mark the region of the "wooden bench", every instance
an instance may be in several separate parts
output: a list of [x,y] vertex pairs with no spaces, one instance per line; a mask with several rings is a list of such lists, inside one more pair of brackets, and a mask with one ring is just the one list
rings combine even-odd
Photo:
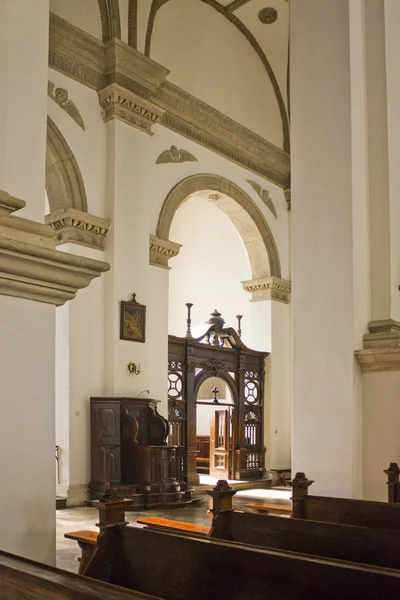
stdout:
[[308,495],[308,488],[314,482],[307,479],[304,473],[297,473],[295,478],[289,483],[292,487],[292,517],[294,518],[365,527],[370,527],[378,529],[400,530],[400,504],[331,497]]
[[[99,537],[95,551],[85,571],[86,576],[168,600],[202,600],[206,598],[224,600],[295,600],[306,598],[310,600],[358,600],[374,600],[399,597],[400,587],[400,572],[392,569],[346,562],[274,549],[255,547],[249,545],[138,528],[117,526],[105,530]],[[273,517],[250,515],[257,519],[268,519]],[[274,518],[281,523],[290,521]]]
[[121,588],[102,582],[80,576],[58,569],[50,567],[6,553],[0,551],[0,600],[160,600],[160,597],[151,596]]
[[172,531],[185,532],[192,535],[196,535],[207,536],[210,531],[210,527],[208,526],[202,525],[155,517],[149,517],[145,518],[138,518],[137,523],[145,525],[153,529],[168,531]]
[[77,541],[78,544],[81,550],[81,557],[77,560],[79,560],[79,569],[78,573],[82,574],[90,558],[97,543],[97,540],[99,533],[95,531],[87,530],[72,532],[64,534],[65,538]]
[[270,504],[265,503],[261,504],[246,504],[245,507],[254,510],[258,513],[271,514],[278,514],[286,516],[291,516],[292,512],[292,507],[283,505],[275,504]]

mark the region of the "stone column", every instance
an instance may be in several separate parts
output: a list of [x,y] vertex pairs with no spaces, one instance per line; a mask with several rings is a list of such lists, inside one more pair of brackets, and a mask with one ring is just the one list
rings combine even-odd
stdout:
[[292,168],[291,191],[292,202],[293,328],[293,471],[306,472],[315,482],[315,493],[352,497],[355,492],[354,476],[358,468],[355,434],[359,417],[353,395],[355,373],[353,361],[354,341],[352,196],[352,161],[349,20],[349,0],[326,1],[316,0],[304,0],[291,4],[291,148]]
[[[0,377],[2,388],[2,400],[0,448],[0,475],[3,489],[0,518],[1,550],[52,564],[55,560],[55,307],[75,297],[76,292],[109,267],[105,263],[67,255],[56,251],[51,228],[37,221],[43,222],[45,201],[45,142],[46,138],[49,2],[30,0],[1,0],[0,6],[0,182],[0,232]],[[12,215],[17,210],[23,211],[20,217]]]
[[266,450],[266,470],[291,467],[291,420],[290,353],[290,311],[289,300],[291,292],[291,282],[274,277],[266,278],[242,282],[244,289],[252,294],[251,305],[251,345],[254,349],[271,353],[267,360],[266,369],[264,408],[264,435]]

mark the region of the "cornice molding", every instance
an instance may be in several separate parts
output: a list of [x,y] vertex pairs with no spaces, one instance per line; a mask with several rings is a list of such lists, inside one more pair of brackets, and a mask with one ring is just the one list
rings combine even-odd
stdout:
[[[92,279],[99,276],[110,268],[108,263],[60,252],[55,249],[54,232],[50,226],[11,215],[3,214],[0,218],[0,295],[13,296],[56,305],[61,305],[74,298],[78,290],[88,286]],[[14,205],[24,203],[13,199]]]
[[168,261],[178,255],[182,245],[168,240],[161,239],[153,235],[149,235],[149,259],[150,265],[165,269],[170,269]]
[[115,83],[113,83],[98,92],[100,104],[103,110],[102,116],[105,122],[115,118],[140,130],[150,135],[153,135],[152,126],[160,122],[164,111],[151,102]]
[[358,362],[363,373],[383,371],[400,371],[400,347],[394,347],[390,348],[374,348],[359,350],[354,353]]
[[166,110],[162,123],[165,126],[198,143],[245,168],[258,174],[282,187],[287,187],[290,179],[290,162],[287,154],[266,140],[182,89],[169,82],[165,82],[161,87],[155,101]]
[[45,222],[53,229],[53,236],[56,245],[68,243],[73,243],[99,250],[104,250],[106,237],[109,230],[110,222],[106,220],[75,209],[60,209],[51,213],[45,217]]
[[242,285],[244,290],[252,294],[251,302],[255,302],[269,300],[273,300],[287,304],[289,303],[290,295],[292,291],[291,282],[274,276],[265,277],[265,278],[242,281]]
[[[142,109],[163,117],[155,121],[218,154],[255,173],[285,189],[290,188],[290,159],[287,153],[210,106],[165,80],[169,71],[120,40],[112,39],[106,45],[57,16],[50,14],[50,33],[49,66],[78,81],[83,84],[100,92],[104,102],[107,95],[103,89],[114,83],[137,96],[128,100],[139,107],[144,104]],[[114,116],[124,119],[123,111],[117,100],[113,95]],[[137,121],[131,118],[131,109],[129,108],[126,122],[137,127]],[[149,133],[149,119],[145,119],[146,127],[138,127]],[[110,115],[113,111],[108,106]]]
[[16,198],[12,196],[6,191],[0,190],[0,216],[11,214],[13,212],[21,209],[26,206],[26,202],[22,200]]

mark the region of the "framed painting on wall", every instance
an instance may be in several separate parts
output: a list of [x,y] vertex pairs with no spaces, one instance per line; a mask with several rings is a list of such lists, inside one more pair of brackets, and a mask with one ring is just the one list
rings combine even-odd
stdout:
[[120,339],[123,340],[139,342],[145,342],[146,324],[146,306],[139,304],[136,300],[136,294],[132,294],[132,300],[128,302],[121,301],[120,314]]

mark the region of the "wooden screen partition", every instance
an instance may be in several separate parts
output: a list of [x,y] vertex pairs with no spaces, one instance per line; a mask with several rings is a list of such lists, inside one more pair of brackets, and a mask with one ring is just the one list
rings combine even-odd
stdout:
[[[269,353],[252,350],[244,345],[237,331],[231,327],[225,327],[225,323],[218,311],[213,312],[201,336],[196,338],[192,336],[189,326],[186,337],[169,336],[168,357],[168,390],[169,412],[168,418],[170,426],[169,443],[181,448],[187,484],[196,486],[199,482],[197,467],[198,448],[196,442],[196,407],[197,395],[201,385],[209,378],[216,377],[223,380],[229,388],[232,399],[229,448],[225,448],[229,455],[224,460],[220,459],[220,477],[239,480],[263,478],[265,471],[264,425],[264,394],[265,360]],[[224,409],[223,405],[216,403],[216,409]],[[213,475],[218,476],[218,464],[214,470]]]

